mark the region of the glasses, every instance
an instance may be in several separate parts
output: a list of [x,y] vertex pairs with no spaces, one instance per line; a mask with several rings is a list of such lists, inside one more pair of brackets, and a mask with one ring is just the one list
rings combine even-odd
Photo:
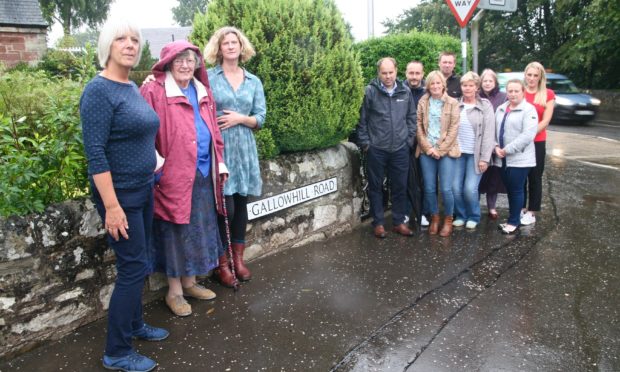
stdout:
[[176,66],[181,66],[184,64],[186,64],[188,66],[195,66],[196,62],[196,60],[189,58],[178,58],[180,59],[175,59],[173,60],[173,64]]

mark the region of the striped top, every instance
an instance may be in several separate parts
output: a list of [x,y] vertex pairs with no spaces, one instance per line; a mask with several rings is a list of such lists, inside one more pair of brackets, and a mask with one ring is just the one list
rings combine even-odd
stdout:
[[474,154],[475,142],[475,134],[474,129],[467,115],[467,111],[473,109],[475,106],[475,104],[467,104],[463,103],[463,106],[460,117],[460,123],[458,133],[458,142],[462,153],[470,154]]

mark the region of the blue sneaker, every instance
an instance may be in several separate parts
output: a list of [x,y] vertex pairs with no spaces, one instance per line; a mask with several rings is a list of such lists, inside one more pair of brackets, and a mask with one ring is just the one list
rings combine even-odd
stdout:
[[104,355],[103,360],[103,367],[110,370],[113,370],[129,372],[145,372],[153,370],[158,365],[155,361],[147,357],[132,351],[131,354],[121,357],[111,357]]
[[168,331],[164,329],[151,326],[147,324],[144,324],[143,328],[139,330],[134,331],[132,336],[137,339],[145,340],[150,341],[158,341],[166,339],[169,335]]

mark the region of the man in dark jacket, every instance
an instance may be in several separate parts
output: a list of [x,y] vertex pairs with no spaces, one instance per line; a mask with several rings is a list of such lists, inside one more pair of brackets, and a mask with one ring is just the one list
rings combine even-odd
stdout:
[[425,83],[423,79],[424,75],[424,67],[421,61],[414,61],[408,62],[406,69],[406,79],[407,85],[411,91],[414,101],[416,108],[418,104],[419,100],[425,92]]
[[366,88],[363,102],[360,112],[360,119],[357,129],[358,145],[367,153],[370,211],[373,221],[374,233],[377,238],[385,238],[383,199],[382,184],[386,169],[391,182],[392,208],[393,231],[406,236],[414,235],[405,222],[407,181],[409,165],[409,154],[414,142],[416,127],[416,107],[410,89],[396,78],[397,71],[396,62],[393,58],[387,57],[379,60],[377,64],[378,78],[373,80]]
[[454,53],[445,51],[440,54],[439,59],[439,67],[441,72],[446,79],[447,87],[446,93],[451,97],[458,99],[462,96],[461,88],[460,83],[460,77],[453,72],[456,66],[456,57]]
[[[410,161],[410,171],[408,183],[408,189],[409,201],[407,211],[408,216],[413,209],[420,225],[426,227],[429,223],[425,215],[428,213],[428,209],[423,203],[423,188],[419,162],[419,158],[415,158],[415,154],[412,154]],[[407,64],[405,76],[407,85],[412,94],[416,109],[420,99],[425,92],[424,69],[423,63],[417,60],[413,60]]]

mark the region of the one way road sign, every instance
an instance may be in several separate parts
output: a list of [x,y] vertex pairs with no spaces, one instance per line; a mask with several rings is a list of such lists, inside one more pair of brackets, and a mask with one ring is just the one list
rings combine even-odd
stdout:
[[473,14],[473,13],[477,7],[480,0],[445,0],[455,17],[457,21],[461,28],[467,27],[466,26]]

